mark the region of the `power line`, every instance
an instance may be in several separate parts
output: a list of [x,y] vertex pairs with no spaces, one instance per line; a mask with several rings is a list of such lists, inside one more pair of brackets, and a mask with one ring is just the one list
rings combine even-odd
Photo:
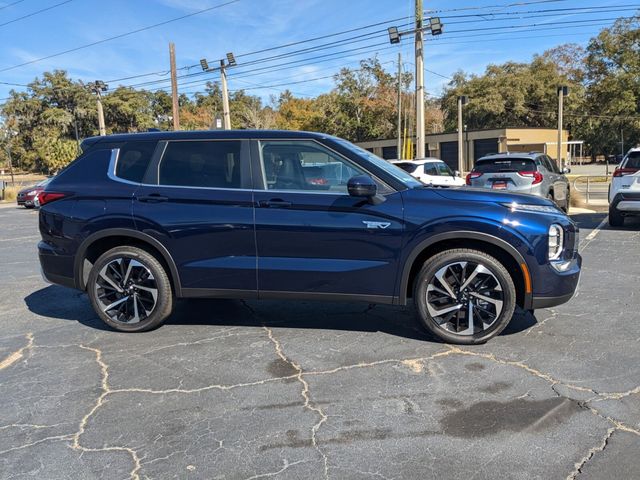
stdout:
[[[627,4],[623,5],[614,5],[585,7],[574,7],[554,9],[531,10],[512,12],[498,12],[480,13],[457,15],[449,15],[441,16],[442,19],[455,18],[481,17],[488,21],[497,20],[493,18],[489,19],[485,17],[506,16],[512,16],[526,14],[563,12],[568,13],[574,12],[577,13],[599,13],[603,11],[615,11],[619,9],[626,10],[639,8],[640,4]],[[447,22],[449,25],[451,22]]]
[[0,7],[0,10],[2,10],[10,7],[17,4],[21,3],[26,0],[16,0],[18,1],[14,1],[14,2]]
[[524,6],[537,4],[565,2],[569,0],[535,0],[537,1],[519,2],[506,4],[490,5],[479,6],[461,7],[450,9],[426,10],[425,11],[426,14],[451,12],[462,11],[477,10],[481,10],[491,8],[507,8]]
[[[74,0],[67,0],[53,5],[30,13],[22,16],[3,23],[0,23],[0,27],[2,27],[22,20],[36,15],[69,3]],[[5,8],[7,7],[2,7]]]
[[[550,17],[546,12],[542,14],[524,15],[513,18],[483,18],[475,20],[471,20],[450,21],[446,22],[447,25],[462,24],[489,22],[504,22],[514,20],[520,20],[533,18]],[[567,12],[554,14],[552,18],[567,17],[573,17],[577,15],[582,15],[606,13],[619,13],[631,11],[637,11],[640,5],[638,7],[618,9],[593,11],[589,12]],[[499,26],[495,28],[501,28]],[[589,21],[585,19],[584,21]]]
[[241,0],[231,0],[224,3],[220,4],[188,14],[161,22],[104,39],[79,46],[39,58],[8,67],[0,69],[0,72],[4,72],[52,58],[80,50],[135,34],[161,26],[208,12],[240,1]]

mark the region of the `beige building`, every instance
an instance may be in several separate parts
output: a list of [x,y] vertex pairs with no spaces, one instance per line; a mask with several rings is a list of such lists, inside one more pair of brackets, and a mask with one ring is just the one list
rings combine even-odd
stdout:
[[[464,164],[463,171],[469,171],[477,159],[492,153],[541,151],[547,153],[551,158],[556,158],[557,129],[539,128],[501,128],[497,129],[470,130],[463,133],[464,154]],[[458,139],[457,132],[426,135],[426,151],[428,156],[442,159],[454,170],[458,170]],[[357,144],[362,147],[385,159],[397,159],[397,139],[390,139],[362,142]],[[568,153],[568,131],[563,130],[563,140],[562,159],[566,160]]]

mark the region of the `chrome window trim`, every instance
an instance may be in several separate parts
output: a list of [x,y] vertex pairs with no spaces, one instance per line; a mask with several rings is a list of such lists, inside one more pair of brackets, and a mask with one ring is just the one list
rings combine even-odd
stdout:
[[127,184],[136,186],[141,185],[141,183],[133,182],[116,176],[116,170],[120,152],[120,148],[115,148],[111,150],[111,154],[109,166],[108,171],[108,178],[114,181]]
[[[353,162],[331,148],[321,143],[314,139],[298,139],[294,138],[274,139],[262,139],[255,138],[251,139],[183,139],[166,141],[158,163],[156,175],[158,183],[152,184],[137,182],[133,182],[119,177],[115,175],[120,152],[120,148],[115,148],[111,149],[111,155],[107,175],[110,180],[129,185],[150,187],[191,189],[202,190],[229,191],[252,192],[262,193],[266,192],[281,193],[290,193],[320,195],[351,196],[347,193],[310,190],[277,190],[250,188],[252,189],[240,188],[206,187],[192,186],[168,185],[163,185],[159,183],[159,168],[167,147],[170,142],[195,141],[232,141],[253,140],[259,143],[262,141],[311,141],[329,150],[350,163],[354,163]],[[397,190],[393,188],[373,174],[369,171],[357,165],[361,169],[391,190],[386,195],[397,193]],[[259,158],[260,164],[264,182],[264,166],[261,158]]]

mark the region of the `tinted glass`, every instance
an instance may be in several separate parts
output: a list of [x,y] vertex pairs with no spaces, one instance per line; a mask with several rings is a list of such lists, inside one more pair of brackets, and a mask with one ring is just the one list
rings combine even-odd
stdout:
[[412,163],[406,162],[402,162],[404,163],[395,163],[394,165],[403,170],[409,173],[411,173],[415,172],[418,167],[418,165]]
[[473,170],[477,172],[485,173],[498,172],[511,172],[534,171],[536,170],[536,166],[533,160],[521,158],[499,158],[497,159],[479,160],[476,164]]
[[424,165],[424,172],[426,175],[437,176],[439,175],[438,171],[437,164],[433,163],[427,163],[425,164]]
[[560,173],[560,171],[555,161],[556,160],[554,160],[547,156],[543,157],[545,160],[545,165],[549,171],[556,173]]
[[438,162],[439,163],[436,163],[438,171],[441,176],[454,176],[453,172],[447,164],[443,162],[442,163]]
[[626,164],[625,162],[624,168],[629,168],[640,169],[640,152],[632,152],[628,154]]
[[314,190],[347,193],[347,182],[351,177],[366,173],[358,167],[344,159],[335,153],[314,142],[308,141],[262,141],[261,146],[261,156],[263,164],[267,188],[278,190]]
[[116,176],[123,179],[138,183],[142,182],[145,173],[153,155],[157,142],[136,142],[126,142],[120,149],[116,166]]
[[168,144],[159,167],[159,184],[164,185],[195,187],[222,188],[241,188],[240,165],[240,159],[241,141],[176,141]]

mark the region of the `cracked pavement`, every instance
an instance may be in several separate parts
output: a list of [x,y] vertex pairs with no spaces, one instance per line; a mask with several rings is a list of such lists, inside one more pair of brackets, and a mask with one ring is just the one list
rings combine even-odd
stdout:
[[[36,252],[37,214],[10,206],[0,206],[0,254],[3,276],[0,305],[0,478],[65,478],[319,479],[498,478],[636,478],[640,477],[640,302],[638,298],[640,219],[623,229],[605,228],[585,243],[583,275],[578,295],[570,303],[531,315],[519,312],[504,333],[484,346],[448,346],[429,337],[416,323],[412,309],[344,303],[208,300],[179,301],[169,322],[153,332],[130,334],[111,332],[95,317],[84,294],[45,283],[39,278]],[[578,215],[584,240],[604,215]]]

